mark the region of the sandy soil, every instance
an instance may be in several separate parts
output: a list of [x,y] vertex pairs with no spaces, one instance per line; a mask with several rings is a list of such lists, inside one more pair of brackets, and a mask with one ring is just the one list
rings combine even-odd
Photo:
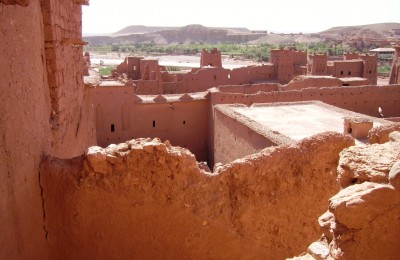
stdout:
[[[144,58],[149,59],[155,59],[159,60],[159,64],[164,66],[168,66],[187,67],[194,68],[199,67],[200,63],[200,54],[195,55],[155,55],[143,56]],[[104,65],[117,65],[121,63],[125,57],[129,55],[129,53],[120,53],[118,56],[118,53],[108,53],[104,54],[92,52],[90,52],[92,65],[99,65],[101,59],[104,63]],[[235,68],[247,66],[252,65],[257,65],[262,64],[249,60],[233,59],[228,56],[222,55],[222,61],[224,68]]]
[[388,85],[389,83],[389,77],[387,76],[378,76],[377,81],[377,85]]

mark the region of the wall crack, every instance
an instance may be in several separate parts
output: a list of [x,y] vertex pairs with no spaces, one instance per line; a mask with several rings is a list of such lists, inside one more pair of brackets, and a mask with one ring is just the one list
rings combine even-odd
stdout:
[[46,215],[45,206],[44,193],[44,189],[41,180],[41,176],[42,172],[40,169],[38,176],[39,176],[39,180],[40,194],[41,198],[42,214],[42,225],[45,236],[45,239],[48,240],[48,236],[49,232],[46,226]]

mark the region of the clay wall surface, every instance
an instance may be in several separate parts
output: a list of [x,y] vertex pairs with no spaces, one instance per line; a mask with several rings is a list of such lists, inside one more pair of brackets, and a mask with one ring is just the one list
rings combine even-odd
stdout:
[[363,77],[363,62],[360,60],[354,60],[350,62],[348,61],[334,61],[333,64],[333,71],[332,75],[339,78],[342,77]]
[[[141,77],[141,62],[142,58],[140,57],[127,57],[126,62],[126,68],[122,68],[120,69],[125,69],[128,77],[134,80],[140,79]],[[123,71],[122,73],[124,73]]]
[[318,100],[328,104],[352,111],[376,117],[381,117],[377,108],[382,107],[384,117],[396,117],[400,116],[399,101],[400,103],[400,85],[390,85],[388,86],[372,86],[320,88],[322,89],[311,88],[299,90],[286,91],[252,94],[224,93],[216,91],[211,91],[212,97],[212,105],[221,104],[227,104],[236,103],[250,105],[254,103],[292,102],[297,101],[305,101]]
[[[135,138],[144,137],[159,138],[164,141],[169,140],[172,144],[190,149],[196,156],[197,160],[202,161],[208,161],[207,147],[209,118],[209,108],[210,104],[208,99],[195,99],[181,100],[177,99],[173,101],[169,101],[161,96],[152,98],[151,102],[144,101],[139,98],[142,96],[136,96],[131,87],[98,87],[91,90],[91,94],[96,112],[97,141],[99,145],[104,147],[110,144],[123,142]],[[153,101],[154,98],[159,101]]]
[[370,80],[365,78],[359,78],[355,77],[357,78],[337,78],[342,82],[342,86],[346,87],[349,86],[365,86],[370,85]]
[[274,77],[274,66],[272,65],[264,65],[264,64],[260,66],[252,66],[233,69],[229,75],[230,80],[228,84],[241,84],[254,83],[258,81],[272,80],[276,79]]
[[203,258],[220,259],[260,258],[281,259],[301,252],[312,241],[319,237],[319,231],[315,220],[324,210],[327,199],[337,192],[336,173],[338,154],[344,148],[353,144],[351,138],[329,133],[305,140],[297,145],[272,148],[222,167],[216,174],[210,174],[200,170],[192,154],[186,150],[161,143],[157,140],[134,140],[106,149],[90,148],[86,156],[67,161],[48,158],[42,165],[42,178],[46,215],[46,226],[52,239],[52,259],[107,259],[114,258],[127,259],[131,258],[152,259],[156,258],[187,259],[199,259]]
[[0,31],[1,35],[0,40],[0,70],[2,74],[0,85],[0,101],[1,105],[0,114],[0,233],[0,259],[42,259],[47,257],[46,238],[46,232],[43,228],[43,219],[42,200],[39,182],[39,166],[43,150],[49,150],[48,138],[51,133],[48,122],[51,111],[49,90],[47,82],[46,65],[43,59],[44,55],[43,27],[40,1],[30,1],[27,7],[0,4]]
[[315,55],[310,55],[310,61],[308,66],[309,70],[309,73],[312,75],[329,75],[327,69],[327,55],[325,54],[313,54]]
[[94,130],[92,127],[90,102],[87,90],[85,90],[83,82],[83,69],[84,62],[82,54],[83,50],[82,32],[81,30],[82,18],[81,5],[75,1],[45,0],[41,2],[43,15],[45,50],[47,70],[47,76],[50,92],[52,108],[51,115],[52,132],[54,140],[52,154],[55,156],[66,158],[80,154],[84,151],[85,147],[94,143]]
[[250,94],[254,94],[260,91],[263,92],[279,91],[281,85],[277,83],[261,83],[259,84],[255,84],[235,85],[227,85],[218,87],[218,90],[222,92],[233,93]]
[[271,50],[271,61],[274,65],[276,74],[275,73],[275,78],[281,83],[285,83],[289,82],[292,78],[294,73],[294,63],[293,59],[292,50]]
[[158,60],[142,60],[140,61],[141,75],[141,79],[144,80],[158,80],[158,74],[160,73],[160,69],[161,69],[158,63]]
[[[271,63],[273,63],[275,72],[274,78],[278,80],[281,83],[288,83],[294,76],[299,75],[298,73],[307,73],[307,52],[298,51],[291,49],[272,49],[271,52]],[[295,69],[300,66],[304,66],[304,69]]]
[[163,83],[172,82],[177,82],[179,77],[181,77],[177,74],[170,74],[170,73],[166,71],[162,71],[161,74],[161,78]]
[[400,46],[396,46],[395,49],[396,50],[395,53],[393,60],[392,67],[389,79],[389,84],[400,84]]
[[0,83],[0,136],[0,246],[0,259],[48,259],[49,234],[44,223],[46,216],[43,206],[42,188],[40,184],[40,174],[39,165],[44,154],[67,158],[81,154],[87,146],[94,144],[93,134],[95,130],[92,126],[91,107],[83,85],[82,77],[84,61],[82,55],[81,42],[76,37],[80,36],[81,16],[80,5],[70,1],[14,1],[0,2],[0,69],[2,76]]
[[187,88],[188,87],[183,84],[183,81],[178,81],[180,82],[163,82],[163,94],[168,94],[185,93],[190,93]]
[[344,54],[343,57],[344,60],[355,60],[359,59],[359,54],[355,52],[351,53],[352,52],[348,52]]
[[142,79],[132,81],[136,85],[135,90],[138,95],[176,94],[199,92],[206,91],[210,88],[220,86],[232,84],[248,84],[260,81],[274,81],[274,67],[271,65],[251,66],[233,69],[234,70],[219,68],[211,68],[193,69],[189,73],[173,75],[165,71],[162,72],[157,69],[158,66],[152,61],[141,60],[141,69],[147,66],[143,64],[149,64],[148,69],[142,70]]
[[297,66],[306,66],[307,64],[307,57],[308,55],[306,51],[294,51],[293,53],[293,57],[294,65]]
[[[203,100],[184,101],[169,103],[168,102],[162,103],[137,104],[135,111],[135,121],[132,122],[135,123],[134,138],[141,137],[149,137],[153,138],[157,137],[163,140],[169,140],[171,144],[189,149],[196,157],[197,161],[208,161],[208,126],[209,122],[208,109],[210,105],[209,100],[201,99]],[[155,124],[153,128],[153,120]]]
[[222,64],[221,53],[218,49],[215,48],[210,51],[205,50],[207,49],[202,49],[201,55],[200,66],[201,67],[205,67],[209,66],[218,68],[222,68]]
[[216,106],[214,109],[214,128],[213,145],[214,143],[213,152],[213,164],[220,163],[225,164],[248,155],[258,152],[267,147],[278,145],[260,133],[258,133],[250,127],[245,124],[236,117],[229,114],[226,114]]
[[134,92],[139,95],[156,95],[160,93],[163,93],[163,85],[160,85],[160,82],[157,80],[137,80],[139,81],[134,81],[132,82],[136,85],[134,88]]
[[189,91],[187,92],[198,92],[205,91],[209,88],[229,84],[230,80],[228,76],[232,71],[228,69],[218,68],[205,68],[197,71],[197,72],[185,74],[183,77],[183,84],[186,85]]
[[377,84],[377,56],[375,55],[360,55],[360,59],[364,62],[363,67],[363,78],[367,78],[369,82],[369,84]]
[[326,76],[319,76],[321,77],[313,76],[297,76],[284,87],[286,91],[289,90],[299,90],[305,88],[314,88],[333,87],[337,87],[342,86],[342,83],[338,78]]

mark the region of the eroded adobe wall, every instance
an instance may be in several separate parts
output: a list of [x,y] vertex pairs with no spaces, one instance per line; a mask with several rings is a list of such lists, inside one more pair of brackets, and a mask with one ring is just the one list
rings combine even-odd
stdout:
[[325,88],[318,89],[314,88],[298,90],[251,94],[225,93],[212,91],[212,105],[221,104],[237,103],[249,105],[257,103],[288,102],[318,100],[328,104],[352,111],[376,117],[381,117],[377,108],[381,107],[383,112],[384,117],[396,117],[400,116],[399,101],[400,103],[400,85],[390,85],[388,86],[372,86]]
[[189,93],[206,91],[210,88],[224,85],[235,84],[252,84],[255,82],[262,82],[268,80],[275,80],[274,65],[251,66],[238,68],[230,70],[219,67],[204,67],[194,69],[190,72],[182,74],[171,74],[165,70],[165,68],[158,65],[158,60],[144,60],[139,57],[126,57],[113,73],[113,77],[119,77],[123,73],[127,74],[128,78],[133,79],[133,83],[136,85],[135,89],[135,93],[139,95],[177,94]]
[[400,84],[400,46],[396,46],[395,49],[395,55],[393,60],[392,67],[389,79],[389,84]]
[[260,92],[264,92],[279,91],[281,86],[280,84],[276,83],[262,83],[258,84],[254,84],[236,85],[230,85],[222,86],[218,87],[218,90],[222,92],[230,93],[247,94],[254,94],[260,91]]
[[81,28],[82,20],[81,3],[86,1],[50,0],[42,0],[41,5],[43,14],[44,34],[45,50],[47,70],[47,77],[50,91],[51,103],[51,117],[50,121],[52,125],[53,143],[52,154],[58,157],[67,158],[81,154],[86,147],[95,143],[92,114],[88,92],[84,87],[83,80],[83,45]]
[[297,76],[292,80],[285,86],[285,90],[299,90],[305,88],[314,88],[333,87],[337,87],[342,86],[342,82],[337,78],[326,76],[315,77],[305,76]]
[[50,135],[49,121],[50,113],[50,99],[47,82],[43,35],[42,15],[39,1],[29,1],[29,5],[25,7],[18,5],[4,5],[2,0],[0,8],[0,71],[2,75],[0,83],[0,188],[0,259],[46,259],[46,231],[43,227],[43,217],[41,192],[39,184],[39,168],[42,152],[48,150],[50,145],[47,141]]
[[[70,39],[59,35],[80,34],[81,16],[78,1],[52,1],[52,8],[47,8],[47,2],[35,0],[27,1],[0,1],[0,4],[0,70],[2,74],[0,97],[1,108],[0,113],[0,228],[0,259],[47,259],[48,233],[44,225],[45,213],[42,206],[43,202],[39,166],[43,154],[51,154],[55,156],[70,157],[82,154],[86,145],[93,144],[91,136],[94,130],[93,121],[90,117],[90,104],[86,99],[81,77],[83,69],[82,52],[71,45],[71,51],[64,49],[64,44],[71,44]],[[49,39],[49,35],[57,35],[57,39],[53,41]],[[56,48],[55,52],[49,52],[48,48]],[[50,25],[43,21],[51,20]],[[61,91],[54,91],[55,87]]]
[[187,86],[188,92],[198,92],[205,91],[209,88],[229,84],[230,80],[229,76],[232,70],[220,68],[204,68],[198,70],[195,72],[191,72],[183,75],[183,84]]
[[329,200],[328,211],[318,219],[323,235],[320,240],[313,243],[308,247],[308,254],[313,256],[317,259],[398,259],[400,251],[400,242],[399,238],[400,228],[400,132],[391,132],[390,141],[383,144],[376,144],[364,146],[350,147],[341,152],[338,169],[338,179],[343,189]]
[[134,81],[134,84],[136,84],[135,89],[135,93],[138,95],[155,95],[163,93],[163,85],[157,80],[145,80],[147,81],[141,80],[137,80],[139,81]]
[[46,219],[45,225],[52,245],[52,258],[75,259],[145,258],[198,259],[205,258],[222,259],[257,258],[282,259],[302,251],[307,244],[320,236],[315,220],[323,211],[327,199],[338,191],[336,180],[336,170],[339,151],[353,144],[350,137],[332,133],[326,133],[303,141],[296,145],[271,148],[218,169],[218,173],[212,174],[200,171],[194,157],[188,150],[150,139],[133,140],[107,149],[91,148],[87,156],[69,160],[47,159],[42,166],[42,184],[44,188]]
[[213,49],[209,51],[205,50],[207,49],[202,49],[200,64],[200,67],[205,67],[209,66],[213,67],[222,68],[222,65],[221,52],[216,48]]
[[245,84],[254,83],[259,81],[272,80],[276,80],[275,76],[274,78],[275,69],[273,65],[262,65],[260,66],[251,66],[232,69],[230,74],[229,75],[229,80],[230,78],[229,84]]

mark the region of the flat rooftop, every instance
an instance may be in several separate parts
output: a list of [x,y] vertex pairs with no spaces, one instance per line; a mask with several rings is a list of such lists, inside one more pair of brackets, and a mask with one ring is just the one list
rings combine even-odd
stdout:
[[235,115],[241,118],[245,118],[243,122],[250,128],[262,129],[267,133],[271,133],[278,134],[295,141],[303,139],[322,132],[331,131],[343,133],[344,129],[344,117],[360,117],[372,120],[374,127],[387,123],[386,121],[376,118],[342,109],[317,101],[310,102],[277,103],[271,104],[254,104],[249,107],[242,105],[223,105],[227,109],[231,110],[230,116]]

